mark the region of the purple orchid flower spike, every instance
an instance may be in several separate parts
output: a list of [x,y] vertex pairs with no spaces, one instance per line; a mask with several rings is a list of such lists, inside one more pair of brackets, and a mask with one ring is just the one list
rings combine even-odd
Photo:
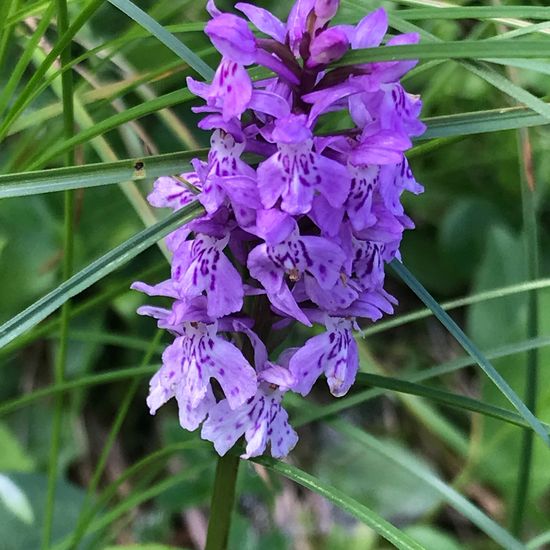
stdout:
[[[384,290],[386,264],[400,257],[399,248],[405,230],[415,227],[401,204],[402,192],[422,193],[404,154],[425,128],[419,117],[422,104],[419,97],[408,93],[399,80],[415,63],[413,59],[334,67],[349,49],[381,47],[389,23],[383,8],[368,14],[356,25],[329,26],[341,3],[337,0],[296,0],[285,25],[267,10],[242,1],[235,6],[244,16],[223,13],[209,0],[206,7],[212,18],[205,31],[222,57],[211,84],[188,79],[189,90],[206,101],[193,112],[205,114],[198,127],[211,133],[209,157],[191,161],[193,170],[178,176],[158,178],[148,199],[153,206],[177,210],[197,199],[207,212],[168,235],[165,241],[173,254],[170,279],[152,286],[138,281],[131,287],[146,294],[173,300],[171,308],[143,305],[137,312],[151,317],[175,339],[165,350],[161,369],[151,379],[148,404],[152,413],[174,396],[178,403],[180,424],[190,431],[202,426],[202,438],[211,441],[222,456],[242,438],[246,446],[243,459],[269,452],[276,458],[284,458],[299,440],[282,405],[284,393],[292,391],[306,396],[323,373],[334,397],[347,394],[358,371],[358,350],[353,334],[365,320],[374,322],[392,313],[397,300]],[[325,325],[326,332],[309,338],[301,348],[285,347],[280,339],[298,323]],[[354,127],[335,131],[318,120],[330,121],[330,113],[341,113]],[[256,63],[274,74],[253,83],[246,69]],[[392,37],[386,45],[411,44],[418,40],[416,33]],[[255,364],[236,347],[247,337],[252,345],[245,348]],[[278,345],[283,349],[276,363],[268,359]],[[259,31],[253,33],[246,19]]]
[[286,29],[284,24],[268,10],[258,7],[248,3],[240,2],[235,5],[235,8],[244,13],[256,28],[265,34],[282,44],[284,44],[286,35]]

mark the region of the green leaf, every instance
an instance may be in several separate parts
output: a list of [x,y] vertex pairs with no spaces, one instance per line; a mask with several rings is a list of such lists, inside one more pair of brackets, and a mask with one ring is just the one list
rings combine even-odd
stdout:
[[190,160],[194,158],[202,158],[208,153],[206,149],[196,150],[132,159],[39,171],[0,175],[0,198],[6,198],[62,191],[70,189],[86,188],[113,184],[126,181],[139,181],[144,179],[180,173],[188,168]]
[[433,8],[429,7],[414,9],[399,10],[399,16],[406,20],[456,19],[489,19],[507,17],[519,17],[529,19],[550,19],[550,8],[535,6],[495,6],[488,7],[481,6],[463,7],[439,7]]
[[334,487],[292,465],[267,457],[260,457],[252,460],[269,469],[286,477],[326,498],[338,507],[356,517],[396,547],[405,550],[419,550],[424,548],[420,544],[385,520],[372,510],[348,496]]
[[391,448],[364,431],[348,423],[338,420],[334,420],[329,423],[337,430],[362,443],[365,447],[382,455],[386,460],[398,464],[409,473],[419,478],[438,492],[447,503],[469,520],[496,542],[508,550],[524,550],[523,544],[515,538],[449,485],[445,483],[429,470],[419,466],[418,461],[409,459],[406,455],[394,453]]
[[64,303],[154,244],[159,240],[178,227],[201,215],[203,208],[195,202],[154,225],[150,226],[106,254],[70,278],[55,289],[9,321],[0,326],[0,347],[2,347],[38,323],[56,310]]
[[152,34],[161,42],[187,63],[191,67],[197,71],[205,80],[211,80],[214,75],[213,69],[207,65],[204,61],[155,20],[129,0],[109,0],[109,2],[127,15]]
[[[544,125],[549,123],[546,117],[522,107],[500,109],[431,117],[424,120],[428,127],[427,131],[419,139],[423,140],[436,138],[492,132]],[[550,109],[550,104],[546,104]]]
[[335,67],[383,61],[392,61],[410,59],[426,60],[445,59],[472,59],[505,58],[510,57],[510,51],[517,58],[537,58],[550,57],[542,52],[548,52],[548,42],[543,40],[501,40],[497,41],[460,41],[436,42],[428,44],[418,44],[367,48],[350,51],[340,60],[334,64]]
[[473,343],[412,274],[400,262],[394,261],[391,265],[393,269],[400,277],[434,314],[463,348],[477,363],[527,422],[546,444],[550,447],[550,437],[541,423],[528,408],[499,373]]

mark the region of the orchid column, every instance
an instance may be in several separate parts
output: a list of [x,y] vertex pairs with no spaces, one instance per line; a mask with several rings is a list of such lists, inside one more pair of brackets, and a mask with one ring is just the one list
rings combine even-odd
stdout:
[[[207,214],[170,235],[167,244],[173,254],[171,278],[154,286],[136,282],[133,287],[152,296],[173,297],[172,309],[144,306],[138,312],[153,317],[175,336],[172,344],[164,351],[162,367],[152,379],[148,403],[152,414],[174,396],[178,402],[180,425],[187,430],[201,429],[201,438],[211,441],[222,458],[244,436],[242,458],[258,456],[268,449],[273,457],[284,458],[299,441],[281,401],[288,390],[307,395],[319,377],[325,375],[330,392],[337,398],[348,393],[358,370],[358,350],[353,334],[359,319],[377,320],[393,311],[394,298],[384,290],[384,264],[398,257],[403,230],[414,228],[399,202],[402,191],[422,192],[403,154],[425,127],[418,119],[421,100],[405,92],[398,79],[415,65],[414,61],[381,62],[330,69],[350,49],[380,46],[387,30],[387,16],[382,8],[368,15],[356,25],[329,25],[339,6],[336,0],[297,0],[285,24],[263,9],[243,2],[235,6],[260,32],[253,34],[246,19],[219,11],[211,0],[207,7],[212,18],[204,29],[223,57],[211,85],[188,78],[188,88],[207,103],[193,110],[205,114],[198,127],[211,132],[211,147],[207,161],[194,160],[191,171],[176,178],[159,178],[148,200],[155,206],[176,209],[199,199]],[[231,503],[220,503],[219,498],[231,500],[236,474],[236,458],[223,458],[218,466],[207,548],[224,548],[227,539]],[[288,348],[276,357],[272,356],[294,323],[323,325],[327,331],[306,341],[302,348]],[[266,68],[266,78],[253,82],[245,68],[256,64]],[[391,37],[387,45],[417,43],[416,33]],[[339,132],[329,132],[336,119]]]

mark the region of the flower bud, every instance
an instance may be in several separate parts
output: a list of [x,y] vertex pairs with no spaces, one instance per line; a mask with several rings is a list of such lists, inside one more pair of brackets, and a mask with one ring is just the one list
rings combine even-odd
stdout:
[[333,18],[337,12],[340,4],[339,0],[316,0],[315,8],[314,8],[316,16],[321,19],[327,21]]
[[345,54],[349,48],[349,41],[345,32],[337,27],[332,27],[322,32],[314,38],[310,46],[310,58],[307,65],[311,66],[326,65],[341,58]]
[[256,41],[252,32],[245,21],[235,15],[224,13],[212,19],[205,27],[205,31],[218,51],[225,57],[236,63],[243,65],[249,65],[255,62],[256,54]]

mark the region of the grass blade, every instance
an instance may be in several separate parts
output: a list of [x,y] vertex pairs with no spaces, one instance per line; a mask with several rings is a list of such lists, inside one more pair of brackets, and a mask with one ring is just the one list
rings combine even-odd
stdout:
[[399,549],[408,550],[419,550],[425,548],[420,544],[385,520],[373,511],[334,487],[292,465],[267,457],[254,458],[253,461],[264,466],[268,469],[284,476],[310,490],[326,498],[338,507],[357,518]]
[[188,169],[190,160],[196,157],[201,158],[206,157],[207,149],[196,150],[105,163],[89,164],[88,165],[12,174],[0,175],[0,198],[19,197],[45,193],[115,184],[124,181],[138,181],[170,174],[178,174]]
[[506,17],[533,19],[550,19],[550,8],[546,7],[532,6],[473,6],[469,7],[447,7],[444,9],[427,7],[423,8],[399,10],[399,16],[406,20],[456,19],[492,19]]
[[4,346],[29,329],[36,325],[57,309],[64,303],[122,265],[142,252],[172,231],[202,214],[203,210],[199,204],[193,203],[154,225],[145,229],[109,252],[73,276],[54,290],[13,318],[0,326],[0,347]]
[[527,422],[546,444],[550,447],[550,437],[540,422],[528,408],[499,373],[451,318],[404,265],[394,260],[391,265],[396,273],[434,314],[463,348],[476,362]]
[[510,57],[510,52],[514,52],[514,57],[521,58],[544,58],[549,57],[548,50],[548,42],[544,40],[517,40],[510,39],[494,41],[452,41],[381,47],[359,49],[348,52],[344,57],[333,65],[335,67],[383,61],[392,61],[410,59],[426,60],[447,59],[472,59],[505,58]]
[[198,56],[155,20],[129,0],[107,0],[113,5],[127,15],[137,23],[150,32],[161,42],[183,60],[206,80],[211,80],[214,75],[213,69],[209,66]]

